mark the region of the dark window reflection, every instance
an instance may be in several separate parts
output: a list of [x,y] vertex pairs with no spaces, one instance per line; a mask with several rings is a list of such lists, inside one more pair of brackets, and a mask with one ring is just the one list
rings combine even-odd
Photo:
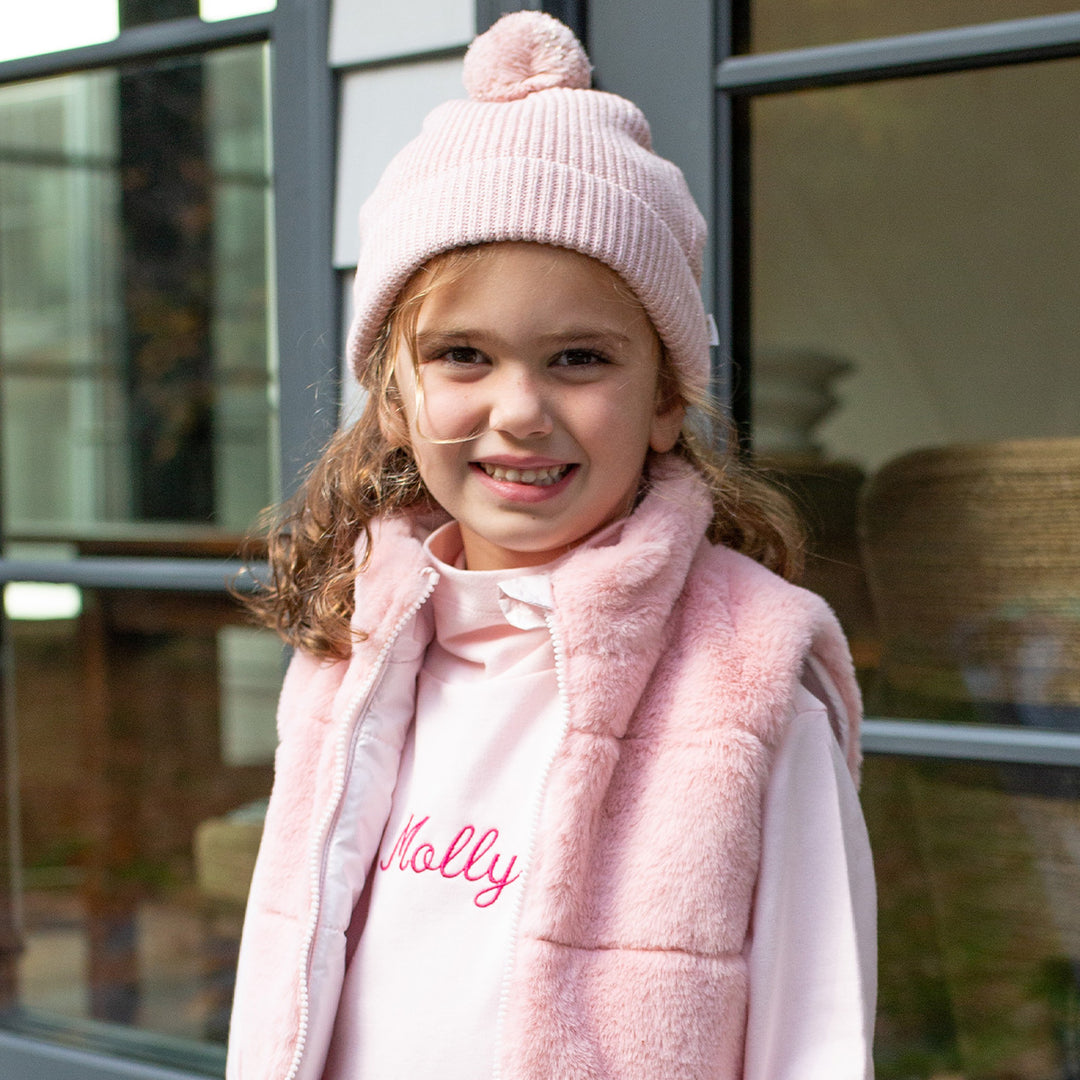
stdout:
[[18,970],[20,1006],[74,1022],[107,1021],[189,1040],[224,1040],[241,918],[270,781],[274,738],[274,699],[281,672],[281,650],[273,636],[243,627],[233,601],[222,595],[84,591],[81,612],[72,620],[9,621],[20,772],[23,944]]
[[874,758],[866,762],[862,798],[874,847],[880,908],[880,980],[876,1056],[878,1080],[906,1080],[911,1077],[962,1077],[983,1080],[1041,1080],[1080,1077],[1080,797],[1080,776],[1074,770]]
[[[275,365],[271,304],[271,191],[266,86],[268,47],[256,45],[0,88],[0,533],[5,557],[229,558],[274,489]],[[270,779],[282,654],[276,638],[246,626],[223,581],[217,594],[12,584],[3,591],[8,618],[0,623],[0,694],[8,740],[0,757],[0,783],[11,783],[10,801],[1,797],[0,926],[0,1024],[40,1037],[215,1073],[225,1032],[241,916]],[[156,3],[124,9],[125,24],[193,11]]]

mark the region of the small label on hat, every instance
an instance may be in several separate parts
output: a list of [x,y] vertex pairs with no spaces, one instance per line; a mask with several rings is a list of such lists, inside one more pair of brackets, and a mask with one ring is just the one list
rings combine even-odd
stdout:
[[718,346],[720,342],[718,327],[712,313],[707,313],[707,326],[710,346]]

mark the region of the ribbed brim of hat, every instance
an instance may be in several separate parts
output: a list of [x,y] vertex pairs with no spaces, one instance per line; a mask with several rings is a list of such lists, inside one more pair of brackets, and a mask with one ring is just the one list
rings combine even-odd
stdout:
[[[675,367],[700,387],[708,376],[708,344],[706,321],[698,289],[683,252],[663,221],[630,192],[592,176],[547,162],[512,159],[484,162],[431,177],[423,184],[395,194],[395,201],[407,200],[429,209],[416,214],[380,215],[378,205],[369,202],[354,291],[354,317],[349,344],[349,358],[358,369],[363,366],[399,292],[415,271],[436,254],[449,248],[503,241],[528,241],[568,248],[595,258],[616,270],[642,302]],[[432,229],[431,209],[441,207],[439,227]]]

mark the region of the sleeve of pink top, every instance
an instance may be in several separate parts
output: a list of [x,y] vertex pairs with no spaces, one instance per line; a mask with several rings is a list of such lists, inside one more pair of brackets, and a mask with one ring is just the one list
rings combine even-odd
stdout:
[[876,998],[876,892],[869,842],[855,787],[830,727],[825,708],[804,690],[794,719],[777,753],[764,807],[762,862],[756,897],[749,957],[749,1004],[744,1080],[868,1080],[873,1077],[872,1045]]

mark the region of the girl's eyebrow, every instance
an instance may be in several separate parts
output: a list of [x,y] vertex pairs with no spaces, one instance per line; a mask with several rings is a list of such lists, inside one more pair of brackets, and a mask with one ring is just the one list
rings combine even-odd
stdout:
[[465,340],[470,340],[480,336],[479,332],[462,327],[437,328],[435,329],[417,330],[415,337],[418,342],[427,343],[447,341],[459,342]]
[[[537,336],[535,341],[544,346],[577,344],[584,345],[606,343],[625,345],[631,341],[630,336],[616,327],[570,326]],[[504,336],[493,331],[464,327],[449,327],[418,331],[416,335],[417,344],[427,348],[466,343],[507,345],[508,341]]]
[[572,342],[586,344],[592,343],[613,342],[624,344],[629,343],[630,339],[629,335],[614,327],[586,327],[578,328],[570,327],[550,334],[542,335],[539,340],[545,342]]

